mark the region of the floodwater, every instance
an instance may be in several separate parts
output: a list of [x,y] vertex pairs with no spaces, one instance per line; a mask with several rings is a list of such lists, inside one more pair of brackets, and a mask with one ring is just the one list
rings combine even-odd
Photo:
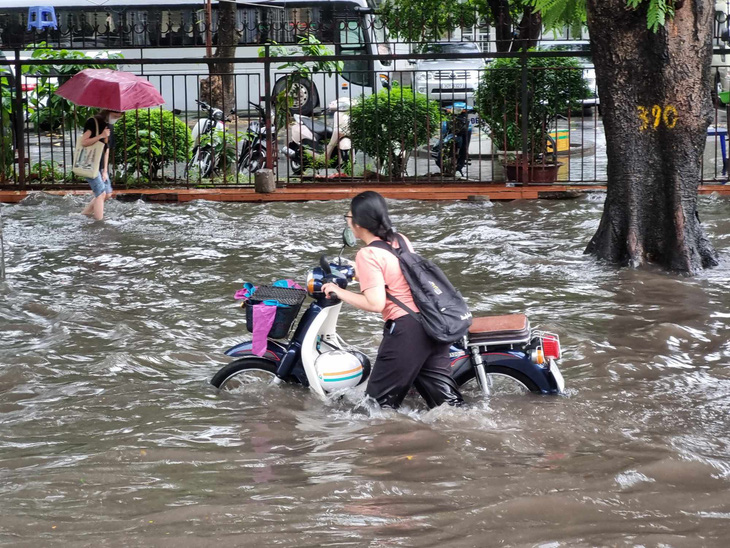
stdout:
[[[558,397],[510,396],[482,400],[472,391],[469,409],[427,409],[414,397],[398,412],[372,411],[362,404],[358,390],[325,405],[304,388],[260,385],[246,392],[220,394],[207,382],[228,359],[221,352],[246,337],[244,314],[232,297],[243,281],[265,283],[278,278],[302,279],[321,253],[336,254],[347,202],[292,204],[229,204],[197,202],[179,206],[110,202],[105,221],[96,223],[78,215],[84,199],[37,194],[18,205],[3,206],[7,280],[0,288],[0,544],[11,546],[354,546],[383,547],[586,546],[726,546],[730,533],[730,201],[702,196],[700,214],[721,257],[721,265],[694,278],[603,266],[581,252],[598,225],[604,195],[598,194],[572,201],[517,201],[504,204],[391,202],[394,223],[445,269],[478,315],[527,312],[533,324],[561,335],[567,394]],[[341,316],[341,335],[374,356],[381,328],[378,316],[346,308]]]

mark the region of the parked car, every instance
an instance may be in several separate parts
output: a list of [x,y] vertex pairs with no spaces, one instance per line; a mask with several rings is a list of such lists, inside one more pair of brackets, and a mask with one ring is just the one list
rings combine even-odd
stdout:
[[575,58],[583,68],[583,77],[592,96],[582,100],[583,107],[585,113],[589,113],[593,107],[598,107],[600,113],[600,101],[597,90],[596,75],[591,53],[590,43],[587,41],[543,41],[538,44],[537,51],[577,51],[584,52],[585,56]]
[[[474,93],[478,87],[480,76],[487,63],[484,58],[468,58],[466,59],[422,59],[411,62],[414,69],[414,88],[417,92],[425,94],[431,99],[444,103],[453,103],[457,101],[466,101],[469,106],[473,105]],[[472,42],[437,42],[427,44],[421,52],[435,55],[444,53],[455,54],[472,54],[481,52],[477,44]]]

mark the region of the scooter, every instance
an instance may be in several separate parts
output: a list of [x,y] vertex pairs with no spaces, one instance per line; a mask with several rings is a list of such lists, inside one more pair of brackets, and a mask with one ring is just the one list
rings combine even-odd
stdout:
[[468,163],[468,153],[473,127],[470,117],[473,108],[462,102],[456,102],[445,109],[446,117],[442,122],[439,140],[432,148],[431,155],[444,176],[452,177],[458,172],[463,176],[463,171]]
[[265,166],[267,151],[267,117],[265,109],[249,101],[249,105],[253,107],[259,114],[259,120],[251,120],[245,133],[247,139],[243,141],[242,147],[238,161],[238,169],[239,173],[254,173]]
[[316,155],[327,155],[329,162],[325,162],[326,167],[345,169],[351,160],[352,141],[349,137],[349,110],[352,104],[348,98],[344,97],[333,101],[328,105],[327,112],[333,113],[333,119],[331,127],[310,117],[292,114],[292,120],[287,129],[287,133],[290,139],[287,146],[282,148],[282,153],[289,158],[292,175],[301,175],[302,171],[311,167],[317,168]]
[[[208,177],[222,164],[224,154],[220,153],[224,147],[223,141],[225,129],[225,122],[230,121],[230,117],[226,117],[221,109],[213,107],[202,101],[196,100],[201,110],[206,112],[206,116],[198,120],[192,130],[193,146],[193,154],[187,165],[188,172],[194,168],[198,169],[201,177]],[[231,109],[231,114],[235,114],[235,109]]]
[[[323,283],[334,282],[344,289],[353,282],[355,274],[353,263],[342,258],[343,249],[355,245],[354,234],[347,228],[343,233],[343,246],[336,261],[330,263],[324,255],[320,259],[320,266],[308,271],[306,293],[313,301],[301,317],[290,339],[285,339],[290,328],[285,321],[276,338],[269,335],[263,356],[254,354],[252,341],[245,341],[226,350],[225,354],[236,359],[216,372],[210,383],[220,389],[233,390],[257,381],[298,384],[308,387],[320,397],[326,399],[342,389],[354,387],[367,381],[371,366],[368,357],[358,349],[347,344],[337,333],[337,320],[343,303],[333,294],[325,295],[321,290]],[[557,363],[561,357],[559,337],[553,333],[532,330],[526,315],[516,315],[475,318],[468,334],[450,347],[451,374],[460,387],[476,379],[484,396],[506,392],[513,393],[559,394],[564,391],[565,383]],[[267,299],[268,286],[264,286],[264,293],[257,297],[261,287],[254,292],[251,301]],[[290,315],[289,326],[295,318]]]

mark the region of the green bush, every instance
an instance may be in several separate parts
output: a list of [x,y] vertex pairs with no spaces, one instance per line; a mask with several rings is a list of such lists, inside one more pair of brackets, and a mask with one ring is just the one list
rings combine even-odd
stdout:
[[351,111],[350,130],[354,148],[365,153],[376,160],[378,170],[394,177],[400,177],[404,174],[410,154],[418,147],[428,144],[431,136],[439,130],[440,118],[438,102],[428,100],[425,95],[416,93],[409,87],[396,87],[365,98],[353,106]]
[[[529,57],[527,61],[528,72],[527,85],[527,153],[532,157],[545,154],[551,124],[555,121],[558,115],[566,112],[571,108],[582,108],[580,100],[589,97],[589,90],[583,78],[581,66],[575,59],[554,57]],[[483,75],[478,88],[475,101],[481,122],[489,127],[495,147],[507,150],[522,150],[522,60],[518,58],[501,58],[493,61]]]
[[137,173],[140,178],[150,181],[158,178],[161,168],[173,162],[188,162],[192,146],[192,134],[187,125],[169,111],[156,108],[126,112],[114,127],[114,159],[117,166],[122,172],[121,176],[128,180],[127,175]]

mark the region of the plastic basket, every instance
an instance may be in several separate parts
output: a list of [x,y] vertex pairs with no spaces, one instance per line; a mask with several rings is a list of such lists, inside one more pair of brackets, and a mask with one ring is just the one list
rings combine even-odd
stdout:
[[730,101],[730,91],[726,91],[718,93],[718,96],[720,100],[723,104],[728,104]]
[[286,306],[281,306],[277,307],[275,318],[272,326],[269,332],[268,336],[272,338],[285,338],[298,314],[302,304],[306,297],[306,291],[297,289],[269,286],[262,285],[258,287],[254,293],[245,304],[246,312],[246,327],[249,332],[253,332],[254,325],[253,318],[253,307],[262,302],[268,300],[275,300]]

